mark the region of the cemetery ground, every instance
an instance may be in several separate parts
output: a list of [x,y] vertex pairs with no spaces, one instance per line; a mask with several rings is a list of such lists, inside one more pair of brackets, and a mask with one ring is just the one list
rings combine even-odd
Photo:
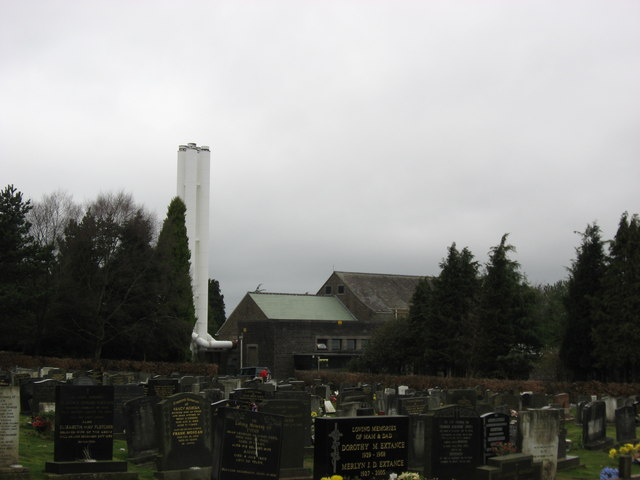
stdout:
[[[20,464],[29,469],[32,480],[46,480],[44,469],[45,463],[53,458],[53,435],[50,431],[42,433],[35,430],[30,423],[30,417],[21,415],[20,436]],[[581,448],[581,428],[571,422],[567,422],[567,437],[572,443],[570,454],[580,457],[580,466],[557,472],[556,480],[598,480],[601,469],[608,466],[617,468],[617,461],[609,458],[608,451],[596,450],[588,450]],[[142,466],[129,463],[129,471],[138,473],[140,480],[154,480],[154,473],[156,469],[148,464]],[[127,461],[127,445],[125,439],[115,439],[114,444],[113,459],[120,461]],[[313,454],[310,450],[305,458],[305,467],[312,470],[313,460]],[[607,427],[607,436],[615,438],[615,427],[611,425]],[[640,466],[634,465],[631,474],[640,475]]]

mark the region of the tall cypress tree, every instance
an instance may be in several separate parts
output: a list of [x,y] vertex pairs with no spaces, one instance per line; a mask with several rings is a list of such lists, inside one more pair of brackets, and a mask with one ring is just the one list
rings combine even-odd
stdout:
[[468,367],[469,352],[473,349],[473,340],[475,329],[474,319],[479,290],[478,265],[470,251],[466,247],[460,252],[454,242],[448,249],[448,256],[440,263],[441,271],[439,276],[433,279],[431,300],[430,319],[425,335],[426,360],[428,365],[448,376],[465,374]]
[[631,217],[625,212],[622,216],[614,240],[610,245],[609,260],[604,280],[604,291],[602,303],[593,331],[594,352],[597,366],[601,368],[606,375],[608,380],[633,381],[640,378],[640,351],[637,347],[640,343],[640,261],[640,221],[636,214]]
[[594,356],[594,345],[592,331],[596,324],[596,318],[601,307],[606,267],[606,256],[599,226],[595,223],[587,226],[582,236],[582,243],[576,250],[576,257],[569,270],[569,276],[566,296],[564,300],[566,311],[566,329],[563,336],[560,351],[560,357],[565,367],[572,375],[575,380],[585,380],[594,379],[597,375]]
[[482,374],[493,377],[523,378],[528,376],[532,363],[540,348],[540,342],[530,317],[534,297],[519,271],[519,264],[509,258],[509,253],[516,249],[507,243],[508,234],[504,234],[499,245],[491,249],[482,286],[479,318],[480,366]]
[[176,197],[171,202],[159,236],[156,248],[159,262],[160,271],[158,278],[157,290],[159,303],[155,321],[155,334],[156,340],[153,351],[148,353],[152,359],[174,361],[182,361],[188,358],[191,333],[196,322],[190,271],[190,254],[185,220],[186,206],[180,198]]
[[[431,312],[432,294],[431,279],[427,278],[423,278],[418,283],[411,300],[407,325],[412,334],[410,339],[405,347],[405,351],[413,366],[414,374],[426,373],[435,374],[434,366],[429,364],[428,359],[432,355],[427,346],[426,337],[428,331],[433,328],[431,324],[432,317]],[[375,354],[375,350],[371,353]]]
[[219,282],[214,279],[209,279],[208,284],[208,322],[210,333],[215,333],[222,325],[226,319],[224,297],[221,292]]

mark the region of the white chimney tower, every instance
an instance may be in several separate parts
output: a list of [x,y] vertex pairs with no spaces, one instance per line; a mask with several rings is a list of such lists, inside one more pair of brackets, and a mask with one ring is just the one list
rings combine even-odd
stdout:
[[186,145],[180,145],[178,151],[177,186],[177,195],[186,204],[186,225],[189,247],[191,255],[190,268],[196,320],[192,336],[192,352],[196,352],[198,347],[208,350],[230,349],[233,343],[229,341],[216,341],[208,332],[208,287],[209,273],[208,269],[209,255],[209,202],[210,180],[210,150],[208,146],[197,147],[195,143],[190,143]]

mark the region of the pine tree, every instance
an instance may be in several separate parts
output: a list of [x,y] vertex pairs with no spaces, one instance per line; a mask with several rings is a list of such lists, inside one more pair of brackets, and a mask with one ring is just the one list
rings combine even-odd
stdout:
[[33,332],[41,300],[46,291],[48,273],[53,259],[50,247],[38,245],[30,233],[30,224],[26,218],[31,208],[30,201],[24,200],[22,194],[13,185],[9,185],[0,192],[0,332],[0,348],[22,350],[29,347],[34,338]]
[[596,320],[602,301],[607,260],[599,226],[595,223],[587,226],[582,236],[582,243],[576,250],[576,257],[569,270],[569,276],[566,296],[564,300],[566,311],[566,327],[561,344],[560,357],[565,367],[572,375],[575,380],[583,381],[593,379],[596,375],[592,331],[596,324]]
[[407,356],[407,361],[413,363],[413,370],[415,374],[424,373],[435,374],[435,367],[429,364],[427,360],[430,357],[431,353],[426,346],[426,333],[432,328],[431,324],[432,316],[431,312],[432,294],[431,279],[427,278],[423,278],[418,283],[415,290],[410,304],[409,315],[407,323],[412,334],[405,348],[405,352]]
[[437,373],[443,373],[448,376],[455,375],[464,375],[470,366],[468,362],[469,354],[473,347],[474,320],[479,290],[478,265],[470,251],[466,247],[459,253],[454,242],[449,248],[447,258],[440,264],[441,272],[432,282],[430,317],[425,333],[426,362]]
[[213,279],[209,279],[208,284],[208,328],[211,334],[215,334],[226,320],[224,297],[221,292],[219,282]]
[[508,235],[504,234],[499,245],[491,249],[482,286],[479,315],[480,368],[483,375],[491,377],[526,378],[533,365],[533,361],[539,353],[540,341],[532,323],[531,314],[534,297],[530,288],[525,282],[519,271],[519,264],[508,257],[509,253],[515,250],[513,246],[506,243]]
[[155,342],[154,351],[149,353],[152,359],[171,361],[184,361],[188,356],[191,334],[196,321],[190,272],[190,254],[185,219],[186,207],[183,201],[176,196],[171,202],[159,236],[156,248],[160,267],[157,289],[159,305],[156,314]]
[[593,329],[593,340],[596,364],[606,376],[608,380],[633,381],[640,378],[640,352],[637,347],[640,343],[640,332],[638,327],[640,323],[640,221],[636,214],[629,218],[627,213],[623,213],[615,237],[609,248],[609,260],[604,279],[604,291],[601,307],[597,313],[596,323]]

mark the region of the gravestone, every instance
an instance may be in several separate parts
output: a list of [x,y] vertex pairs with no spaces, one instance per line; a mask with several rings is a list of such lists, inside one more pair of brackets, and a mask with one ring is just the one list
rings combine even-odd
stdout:
[[222,385],[225,393],[225,398],[229,398],[232,391],[241,387],[241,380],[236,378],[218,378],[218,382]]
[[601,399],[605,404],[605,414],[607,423],[615,423],[615,411],[617,407],[618,409],[617,399],[610,397],[605,397]]
[[51,368],[44,377],[47,378],[52,379],[61,382],[65,382],[67,379],[66,372],[67,374],[66,370],[57,368]]
[[576,405],[576,422],[578,425],[582,425],[583,419],[583,412],[584,408],[589,402],[582,400],[583,401],[579,401]]
[[399,396],[395,392],[395,390],[392,391],[395,393],[387,393],[385,390],[384,397],[384,411],[386,415],[399,415]]
[[123,407],[124,403],[127,401],[135,398],[144,396],[144,390],[142,386],[133,384],[114,384],[114,418],[113,422],[114,430],[114,434],[121,434],[125,431],[126,425],[125,417]]
[[56,406],[54,440],[54,462],[45,462],[45,472],[54,474],[117,473],[124,478],[130,477],[137,478],[137,473],[127,473],[127,462],[112,461],[113,445],[113,386],[84,386],[62,385],[56,388]]
[[488,459],[496,455],[494,450],[499,444],[503,444],[511,441],[510,436],[510,416],[505,414],[493,412],[481,415],[483,430],[483,463],[486,464]]
[[[530,404],[528,408],[535,409],[541,409],[549,405],[548,399],[546,395],[542,393],[534,392],[536,393],[531,394],[530,400]],[[534,457],[534,461],[536,461],[535,456]]]
[[201,396],[203,396],[208,402],[212,404],[220,401],[225,399],[223,390],[216,388],[207,388],[199,392]]
[[0,468],[8,467],[19,463],[19,430],[20,398],[20,391],[18,387],[8,386],[2,386],[0,389]]
[[96,460],[111,460],[113,445],[113,387],[103,386],[72,386],[66,385],[56,387],[56,407],[54,443],[54,461],[61,462],[91,459]]
[[600,400],[596,400],[585,405],[582,412],[582,438],[583,448],[590,450],[606,449],[613,444],[613,439],[606,437],[606,409],[605,402]]
[[81,375],[73,378],[71,382],[72,385],[85,386],[89,386],[96,385],[98,384],[95,379],[86,375]]
[[558,404],[563,410],[565,419],[568,419],[570,415],[570,399],[569,394],[565,393],[561,393],[553,396],[553,400],[552,400],[554,404]]
[[425,415],[409,415],[408,450],[408,464],[409,470],[416,471],[422,471],[424,467],[425,431],[426,425]]
[[426,413],[428,410],[428,397],[424,396],[414,396],[410,397],[404,396],[398,398],[399,412],[400,415],[418,415]]
[[31,410],[32,414],[36,415],[44,412],[42,404],[50,404],[55,403],[56,395],[56,387],[63,384],[56,380],[50,379],[38,380],[32,384],[32,390],[30,402]]
[[631,406],[624,406],[615,410],[616,441],[622,443],[632,441],[637,439],[636,430],[635,408]]
[[180,392],[187,393],[197,393],[200,391],[200,387],[199,380],[194,376],[184,376],[179,379]]
[[239,388],[230,393],[229,400],[235,402],[242,407],[251,409],[251,405],[260,405],[266,398],[273,398],[273,393],[263,390],[255,388]]
[[125,419],[128,460],[134,463],[141,463],[149,461],[157,456],[159,447],[158,437],[155,420],[154,412],[156,404],[160,401],[160,397],[154,397],[146,396],[136,398],[125,402],[123,406]]
[[304,469],[304,459],[305,447],[310,445],[311,433],[311,420],[309,402],[298,399],[267,399],[260,405],[259,412],[264,413],[275,414],[283,417],[282,434],[282,443],[280,467],[280,478],[307,476],[310,472]]
[[279,478],[281,451],[283,417],[276,415],[224,407],[219,409],[215,420],[213,438],[214,449],[212,463],[212,480],[275,480]]
[[425,457],[425,467],[424,474],[428,477],[436,477],[440,480],[448,480],[472,477],[476,467],[482,464],[482,429],[481,420],[474,409],[455,405],[444,407],[428,412],[426,416]]
[[175,378],[164,378],[156,377],[148,380],[147,385],[148,388],[147,393],[148,396],[156,396],[162,398],[166,398],[179,392],[179,380]]
[[498,393],[491,398],[494,407],[497,407],[505,405],[511,410],[518,411],[521,409],[521,398],[516,395],[508,393]]
[[452,390],[448,390],[446,396],[448,404],[453,405],[458,405],[464,407],[475,408],[477,400],[477,395],[475,389],[454,389]]
[[339,418],[321,417],[315,419],[314,479],[336,475],[352,478],[356,477],[377,480],[388,479],[390,473],[406,471],[408,467],[408,416],[372,416],[368,417]]
[[338,406],[336,414],[341,417],[353,417],[358,416],[358,411],[362,405],[358,402],[343,402]]
[[542,464],[537,462],[533,462],[533,456],[520,453],[494,457],[488,459],[488,464],[477,468],[475,478],[477,480],[539,480],[541,477]]
[[166,398],[159,402],[156,409],[157,432],[159,437],[159,447],[158,470],[162,471],[171,470],[184,470],[193,467],[207,467],[211,465],[212,455],[211,412],[209,404],[199,395],[191,393],[179,393]]
[[522,453],[532,455],[533,461],[542,463],[542,480],[554,480],[557,468],[558,448],[558,436],[560,424],[560,412],[555,409],[533,409],[520,412],[518,430],[518,444]]
[[31,378],[25,379],[20,381],[20,402],[21,414],[26,415],[32,415],[32,411],[31,406],[32,402],[33,390],[34,389],[33,384],[38,380]]
[[321,384],[323,385],[316,385],[314,388],[314,394],[320,397],[324,400],[328,400],[331,393],[329,386],[327,385]]

